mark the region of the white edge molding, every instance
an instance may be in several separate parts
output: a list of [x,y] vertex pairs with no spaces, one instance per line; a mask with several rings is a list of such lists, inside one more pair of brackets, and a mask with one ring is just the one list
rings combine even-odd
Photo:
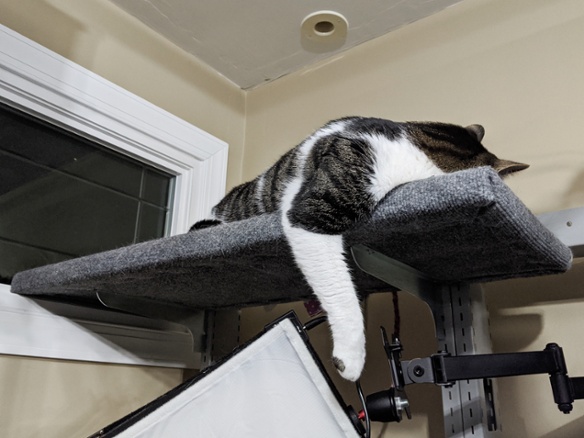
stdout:
[[[0,24],[0,101],[176,175],[170,235],[186,232],[192,223],[207,216],[212,206],[225,194],[228,144],[215,137]],[[42,301],[13,295],[7,285],[0,285],[0,354],[6,354],[113,363],[194,368],[199,362],[200,354],[192,351],[189,333],[173,326],[103,310],[91,310],[68,304],[47,304]]]

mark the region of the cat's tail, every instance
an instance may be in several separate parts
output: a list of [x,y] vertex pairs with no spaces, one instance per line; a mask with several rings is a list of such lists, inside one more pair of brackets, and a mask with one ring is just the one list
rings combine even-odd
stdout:
[[195,231],[201,229],[212,227],[219,225],[220,225],[224,222],[223,221],[215,219],[206,219],[197,222],[190,227],[189,232]]

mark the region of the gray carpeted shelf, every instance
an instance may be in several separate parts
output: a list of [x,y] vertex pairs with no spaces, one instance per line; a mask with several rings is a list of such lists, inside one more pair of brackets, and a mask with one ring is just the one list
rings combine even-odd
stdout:
[[[266,303],[296,301],[312,295],[293,261],[277,215],[268,215],[251,219],[142,243],[18,273],[13,279],[11,291],[18,294],[68,299],[96,301],[96,291],[105,291],[197,308],[241,307]],[[415,182],[398,187],[381,202],[371,218],[360,223],[345,236],[347,245],[363,244],[411,266],[440,281],[447,282],[479,282],[564,272],[570,267],[572,255],[569,249],[541,224],[490,168],[480,168]],[[353,265],[354,277],[361,295],[389,289],[384,283],[360,271]]]

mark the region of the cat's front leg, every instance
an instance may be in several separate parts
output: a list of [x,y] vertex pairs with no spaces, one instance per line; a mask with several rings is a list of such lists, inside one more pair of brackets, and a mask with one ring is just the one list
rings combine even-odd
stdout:
[[365,340],[363,315],[353,282],[345,259],[342,236],[314,233],[293,225],[285,221],[284,230],[290,244],[296,262],[327,314],[333,340],[333,361],[341,376],[351,381],[356,381],[361,375],[365,361]]

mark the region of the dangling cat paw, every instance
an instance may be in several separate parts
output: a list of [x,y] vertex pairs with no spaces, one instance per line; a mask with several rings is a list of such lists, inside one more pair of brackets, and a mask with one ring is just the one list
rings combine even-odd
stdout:
[[365,353],[364,348],[349,349],[341,348],[335,348],[333,352],[333,356],[332,360],[340,375],[345,379],[350,381],[354,381],[358,380],[363,370],[365,361]]

